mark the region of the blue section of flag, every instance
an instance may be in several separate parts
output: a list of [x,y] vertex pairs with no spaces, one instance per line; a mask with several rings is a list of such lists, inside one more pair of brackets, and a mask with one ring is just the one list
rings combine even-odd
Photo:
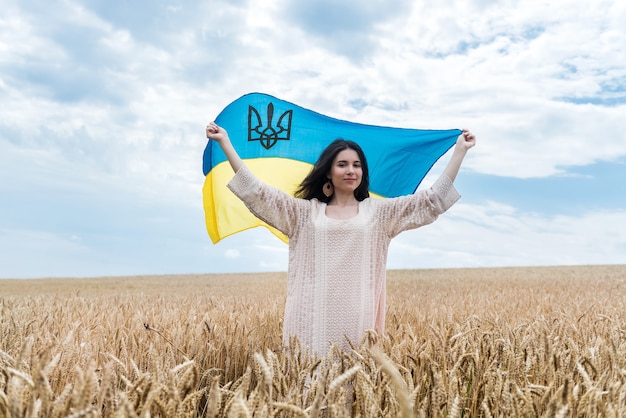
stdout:
[[[273,157],[291,159],[314,164],[322,151],[329,143],[338,138],[356,141],[362,148],[368,161],[370,176],[370,191],[385,197],[394,197],[413,193],[434,163],[454,145],[461,131],[457,129],[443,130],[424,130],[397,128],[360,124],[332,118],[266,94],[250,93],[232,102],[218,116],[214,122],[226,129],[233,144],[242,159]],[[227,159],[215,141],[209,141],[204,153],[203,168],[205,176],[214,167]]]

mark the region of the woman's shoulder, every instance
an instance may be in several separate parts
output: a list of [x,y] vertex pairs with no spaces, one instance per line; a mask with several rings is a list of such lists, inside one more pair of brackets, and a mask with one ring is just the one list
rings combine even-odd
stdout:
[[380,202],[376,202],[384,199],[368,197],[359,202],[359,212],[368,213],[372,213],[377,210],[378,206]]
[[304,203],[305,204],[309,206],[312,210],[318,210],[326,206],[326,203],[322,202],[316,198],[311,198],[313,199],[298,199]]
[[363,206],[367,208],[373,212],[384,212],[399,206],[403,206],[420,197],[414,194],[409,195],[405,195],[394,197],[370,197],[361,202]]
[[398,198],[376,197],[371,197],[371,196],[361,201],[361,203],[360,204],[366,207],[373,208],[378,208],[387,206],[393,202],[393,201]]

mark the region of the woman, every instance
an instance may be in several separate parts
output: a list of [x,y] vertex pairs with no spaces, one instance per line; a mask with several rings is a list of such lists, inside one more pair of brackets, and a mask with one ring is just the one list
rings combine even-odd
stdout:
[[253,214],[289,237],[288,285],[283,328],[283,341],[286,346],[292,336],[298,337],[303,348],[316,356],[326,356],[333,343],[349,350],[350,344],[358,345],[367,331],[373,329],[380,334],[384,333],[385,313],[386,262],[390,240],[401,232],[431,223],[460,198],[453,185],[454,181],[467,151],[475,145],[475,136],[465,129],[457,140],[451,159],[441,176],[430,189],[402,197],[385,199],[370,199],[368,190],[369,176],[366,159],[360,147],[352,141],[336,140],[323,151],[311,172],[303,181],[295,197],[262,183],[250,172],[233,147],[225,130],[212,122],[206,129],[207,138],[217,141],[236,174],[227,186],[246,204]]

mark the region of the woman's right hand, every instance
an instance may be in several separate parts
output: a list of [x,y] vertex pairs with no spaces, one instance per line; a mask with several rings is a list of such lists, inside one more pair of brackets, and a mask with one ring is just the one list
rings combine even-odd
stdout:
[[206,126],[206,134],[208,139],[216,141],[226,156],[231,166],[236,173],[244,164],[231,143],[227,131],[213,122]]
[[224,128],[218,126],[215,122],[211,122],[206,128],[206,135],[208,139],[214,140],[220,143],[224,140],[229,138],[227,132]]

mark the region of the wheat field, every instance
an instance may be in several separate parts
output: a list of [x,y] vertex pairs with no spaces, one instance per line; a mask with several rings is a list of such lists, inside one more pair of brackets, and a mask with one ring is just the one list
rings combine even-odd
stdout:
[[286,274],[197,275],[23,280],[0,280],[0,416],[5,417],[223,417],[398,417],[573,417],[626,417],[626,266],[596,266],[388,271],[387,329],[384,336],[370,334],[349,353],[334,349],[326,359],[310,359],[293,340],[287,349],[281,346],[281,325],[286,286]]

